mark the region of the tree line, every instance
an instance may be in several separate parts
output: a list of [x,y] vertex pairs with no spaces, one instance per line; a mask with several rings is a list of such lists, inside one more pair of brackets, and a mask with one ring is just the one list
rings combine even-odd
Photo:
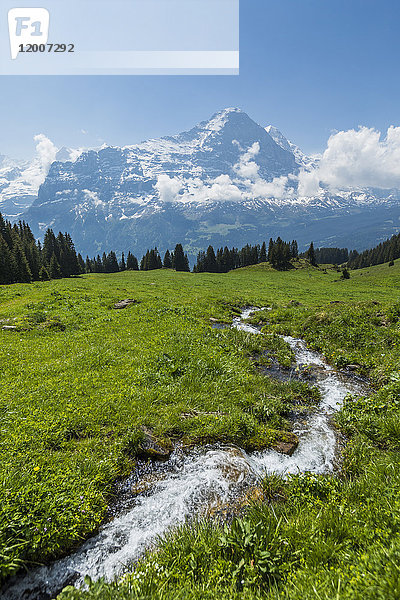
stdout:
[[4,219],[0,212],[0,284],[20,283],[29,283],[33,281],[65,277],[85,273],[85,265],[81,255],[77,254],[71,237],[68,233],[63,234],[60,232],[57,237],[51,229],[47,229],[42,246],[40,241],[36,241],[28,224],[23,221],[13,225]]
[[125,261],[125,254],[123,253],[120,261],[118,262],[115,252],[111,251],[107,256],[104,252],[102,258],[98,255],[94,258],[86,258],[85,269],[85,273],[113,273],[128,270],[139,270],[146,271],[167,268],[174,269],[177,271],[190,271],[188,255],[184,253],[182,244],[177,244],[173,252],[166,250],[163,261],[157,248],[148,250],[139,263],[137,258],[129,251]]
[[354,251],[349,255],[348,267],[352,269],[358,269],[372,266],[386,263],[387,262],[391,265],[393,265],[396,259],[400,258],[400,234],[396,234],[389,239],[381,243],[374,248],[365,251],[361,253]]
[[271,237],[267,251],[266,241],[259,245],[246,245],[241,249],[224,247],[218,248],[216,252],[211,244],[206,251],[199,252],[197,258],[193,271],[197,273],[205,272],[218,273],[224,273],[239,268],[258,264],[269,261],[274,268],[283,270],[290,267],[290,259],[298,257],[298,246],[295,240],[288,243],[283,241],[279,238],[274,241]]
[[[178,271],[190,271],[189,260],[181,244],[177,244],[172,252],[167,250],[162,258],[157,248],[147,250],[140,261],[129,251],[126,256],[123,252],[120,261],[114,251],[83,260],[81,254],[77,253],[71,237],[68,233],[60,233],[56,236],[51,228],[46,231],[43,243],[36,241],[28,224],[23,221],[13,225],[9,221],[5,221],[0,212],[0,284],[54,279],[89,273],[114,273],[127,270],[137,270],[174,269]],[[293,267],[292,261],[300,256],[307,259],[312,265],[325,264],[347,264],[348,268],[355,269],[388,262],[400,257],[400,233],[375,247],[360,254],[356,251],[349,252],[346,248],[315,248],[312,242],[306,252],[299,255],[297,240],[286,242],[279,237],[275,240],[271,238],[269,244],[247,245],[240,249],[236,248],[220,247],[215,251],[212,245],[198,253],[193,272],[225,273],[235,269],[265,262],[269,262],[276,270],[286,270]]]
[[346,263],[349,259],[349,250],[346,248],[327,248],[324,247],[315,249],[316,260],[318,264],[327,264],[340,265]]
[[[115,273],[127,270],[139,270],[172,269],[185,272],[190,272],[189,260],[181,244],[177,244],[172,252],[167,249],[162,259],[157,247],[147,251],[140,261],[129,251],[126,257],[123,252],[120,261],[114,251],[83,260],[81,254],[77,253],[71,236],[67,233],[55,235],[51,228],[46,231],[43,243],[36,241],[28,224],[22,221],[12,225],[9,221],[5,221],[0,212],[0,284],[5,284],[21,282],[26,283],[33,281],[55,279],[89,273]],[[270,239],[268,249],[265,241],[260,245],[246,245],[242,249],[222,247],[215,252],[213,246],[209,246],[206,252],[199,252],[193,272],[225,273],[231,270],[269,261],[274,268],[281,270],[291,268],[291,260],[298,257],[298,241],[286,242],[279,237],[275,240]],[[317,265],[312,244],[306,256],[311,263]]]

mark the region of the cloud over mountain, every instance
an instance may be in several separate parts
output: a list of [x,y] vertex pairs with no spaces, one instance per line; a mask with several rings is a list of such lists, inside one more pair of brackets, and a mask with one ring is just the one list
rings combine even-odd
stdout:
[[[400,128],[390,127],[384,139],[376,130],[365,128],[340,132],[331,136],[323,155],[308,157],[274,127],[263,128],[240,109],[224,109],[187,132],[121,148],[105,146],[99,149],[73,153],[67,149],[58,152],[32,205],[24,214],[38,236],[48,227],[70,232],[82,252],[97,253],[100,249],[121,251],[130,248],[139,254],[151,244],[163,249],[179,242],[186,244],[190,254],[209,244],[239,246],[248,242],[256,243],[266,237],[281,235],[305,243],[312,241],[324,245],[351,245],[363,249],[366,239],[375,242],[379,226],[384,234],[397,232],[400,222],[400,192],[389,188],[400,188]],[[53,143],[43,135],[37,138],[37,157],[27,169],[29,180],[37,185],[46,172],[56,150]]]
[[298,192],[302,196],[310,196],[318,193],[320,182],[335,190],[357,188],[379,188],[383,189],[400,188],[400,127],[390,126],[384,138],[381,133],[373,128],[361,127],[357,130],[353,129],[336,133],[329,138],[327,146],[317,167],[308,171],[302,171],[299,176],[300,187]]

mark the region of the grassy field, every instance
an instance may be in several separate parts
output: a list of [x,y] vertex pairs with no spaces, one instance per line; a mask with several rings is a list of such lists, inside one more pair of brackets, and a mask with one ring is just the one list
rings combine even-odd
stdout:
[[[141,563],[133,576],[116,585],[93,584],[88,592],[65,591],[62,600],[74,598],[307,598],[392,599],[400,597],[399,559],[400,415],[400,261],[393,267],[383,266],[352,272],[351,280],[341,281],[336,270],[311,268],[299,262],[298,269],[280,274],[263,264],[223,275],[175,273],[171,271],[129,272],[112,275],[90,275],[67,280],[0,287],[0,325],[16,325],[17,330],[1,332],[0,360],[1,460],[0,576],[4,579],[24,565],[40,563],[66,553],[99,527],[113,490],[113,483],[131,470],[146,427],[165,448],[178,441],[189,444],[228,440],[250,449],[272,446],[291,430],[287,415],[293,401],[315,402],[315,392],[302,384],[280,384],[260,375],[250,359],[268,349],[283,364],[290,364],[291,352],[277,335],[287,332],[302,337],[338,368],[351,364],[361,373],[370,375],[377,393],[370,399],[346,403],[336,420],[349,439],[341,477],[297,477],[284,482],[272,477],[265,482],[265,501],[251,507],[247,516],[234,522],[230,529],[204,523],[180,529],[164,541],[158,554]],[[251,336],[232,330],[211,329],[210,316],[229,323],[239,307],[247,305],[268,306],[274,310],[256,315],[264,325],[265,336]],[[113,310],[114,303],[129,297],[138,301],[124,310]],[[280,501],[271,505],[267,499],[278,496]]]

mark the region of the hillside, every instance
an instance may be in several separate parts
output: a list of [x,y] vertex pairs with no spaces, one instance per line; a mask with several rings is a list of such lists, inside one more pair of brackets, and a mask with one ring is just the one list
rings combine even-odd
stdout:
[[[221,275],[177,273],[170,270],[82,276],[67,280],[0,286],[2,439],[1,500],[3,561],[1,573],[3,580],[21,566],[51,560],[71,551],[99,527],[110,503],[117,508],[127,492],[113,483],[130,475],[144,451],[143,439],[150,431],[159,451],[168,455],[174,445],[218,448],[218,443],[264,452],[287,444],[297,429],[291,413],[307,416],[318,410],[319,394],[314,379],[276,380],[276,364],[287,370],[294,359],[293,350],[278,335],[297,335],[335,367],[371,377],[372,399],[346,403],[335,418],[342,434],[341,478],[328,473],[295,476],[286,482],[278,477],[267,478],[249,497],[259,499],[247,515],[224,533],[217,523],[184,528],[163,542],[161,553],[141,564],[139,577],[127,578],[119,587],[94,585],[91,592],[66,591],[59,598],[177,598],[177,584],[188,598],[230,597],[319,598],[329,599],[339,580],[345,583],[338,598],[394,598],[395,573],[386,569],[386,556],[397,557],[400,518],[396,496],[400,488],[399,439],[398,432],[399,306],[395,301],[400,280],[400,260],[391,268],[385,265],[352,272],[350,280],[340,282],[338,272],[304,266],[289,272],[277,272],[262,264]],[[262,336],[231,329],[212,329],[210,322],[231,323],[241,306],[269,307],[253,319],[264,327]],[[136,301],[123,310],[113,310],[115,302],[128,298]],[[57,575],[61,587],[74,579],[65,570]],[[223,548],[222,539],[235,550],[234,564]],[[249,542],[240,537],[248,526],[255,532]],[[271,560],[259,555],[271,543]],[[7,590],[0,598],[13,598]],[[368,595],[371,585],[378,595]],[[243,558],[245,567],[236,569]],[[216,467],[204,471],[210,475]]]

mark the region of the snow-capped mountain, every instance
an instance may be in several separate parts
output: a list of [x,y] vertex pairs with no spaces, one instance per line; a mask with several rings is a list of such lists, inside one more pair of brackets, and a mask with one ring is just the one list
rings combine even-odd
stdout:
[[[37,199],[39,188],[46,176],[48,168],[43,163],[40,157],[36,156],[30,161],[19,161],[0,154],[0,212],[9,219],[16,220],[21,217],[24,211],[31,206],[33,202]],[[79,151],[64,147],[54,153],[56,160],[61,162],[70,161],[72,156],[79,156]]]
[[320,156],[308,156],[296,145],[285,137],[276,127],[270,125],[265,128],[267,132],[278,145],[285,150],[291,153],[295,157],[296,163],[307,170],[317,167],[319,162]]
[[360,249],[398,230],[400,223],[400,197],[397,191],[358,190],[332,194],[322,186],[314,197],[299,197],[299,174],[315,169],[319,157],[308,157],[274,127],[263,128],[238,109],[225,109],[187,132],[126,147],[105,147],[76,154],[76,160],[57,160],[53,162],[33,204],[23,215],[37,235],[42,235],[47,227],[70,232],[79,251],[92,254],[113,249],[118,252],[130,249],[138,254],[155,245],[162,250],[173,247],[178,242],[183,243],[192,257],[211,242],[214,246],[256,243],[272,236],[296,238],[304,245],[311,241],[323,245],[346,245]]
[[34,186],[23,176],[30,163],[17,161],[0,154],[0,212],[10,218],[15,218],[30,206],[37,196],[38,188]]

